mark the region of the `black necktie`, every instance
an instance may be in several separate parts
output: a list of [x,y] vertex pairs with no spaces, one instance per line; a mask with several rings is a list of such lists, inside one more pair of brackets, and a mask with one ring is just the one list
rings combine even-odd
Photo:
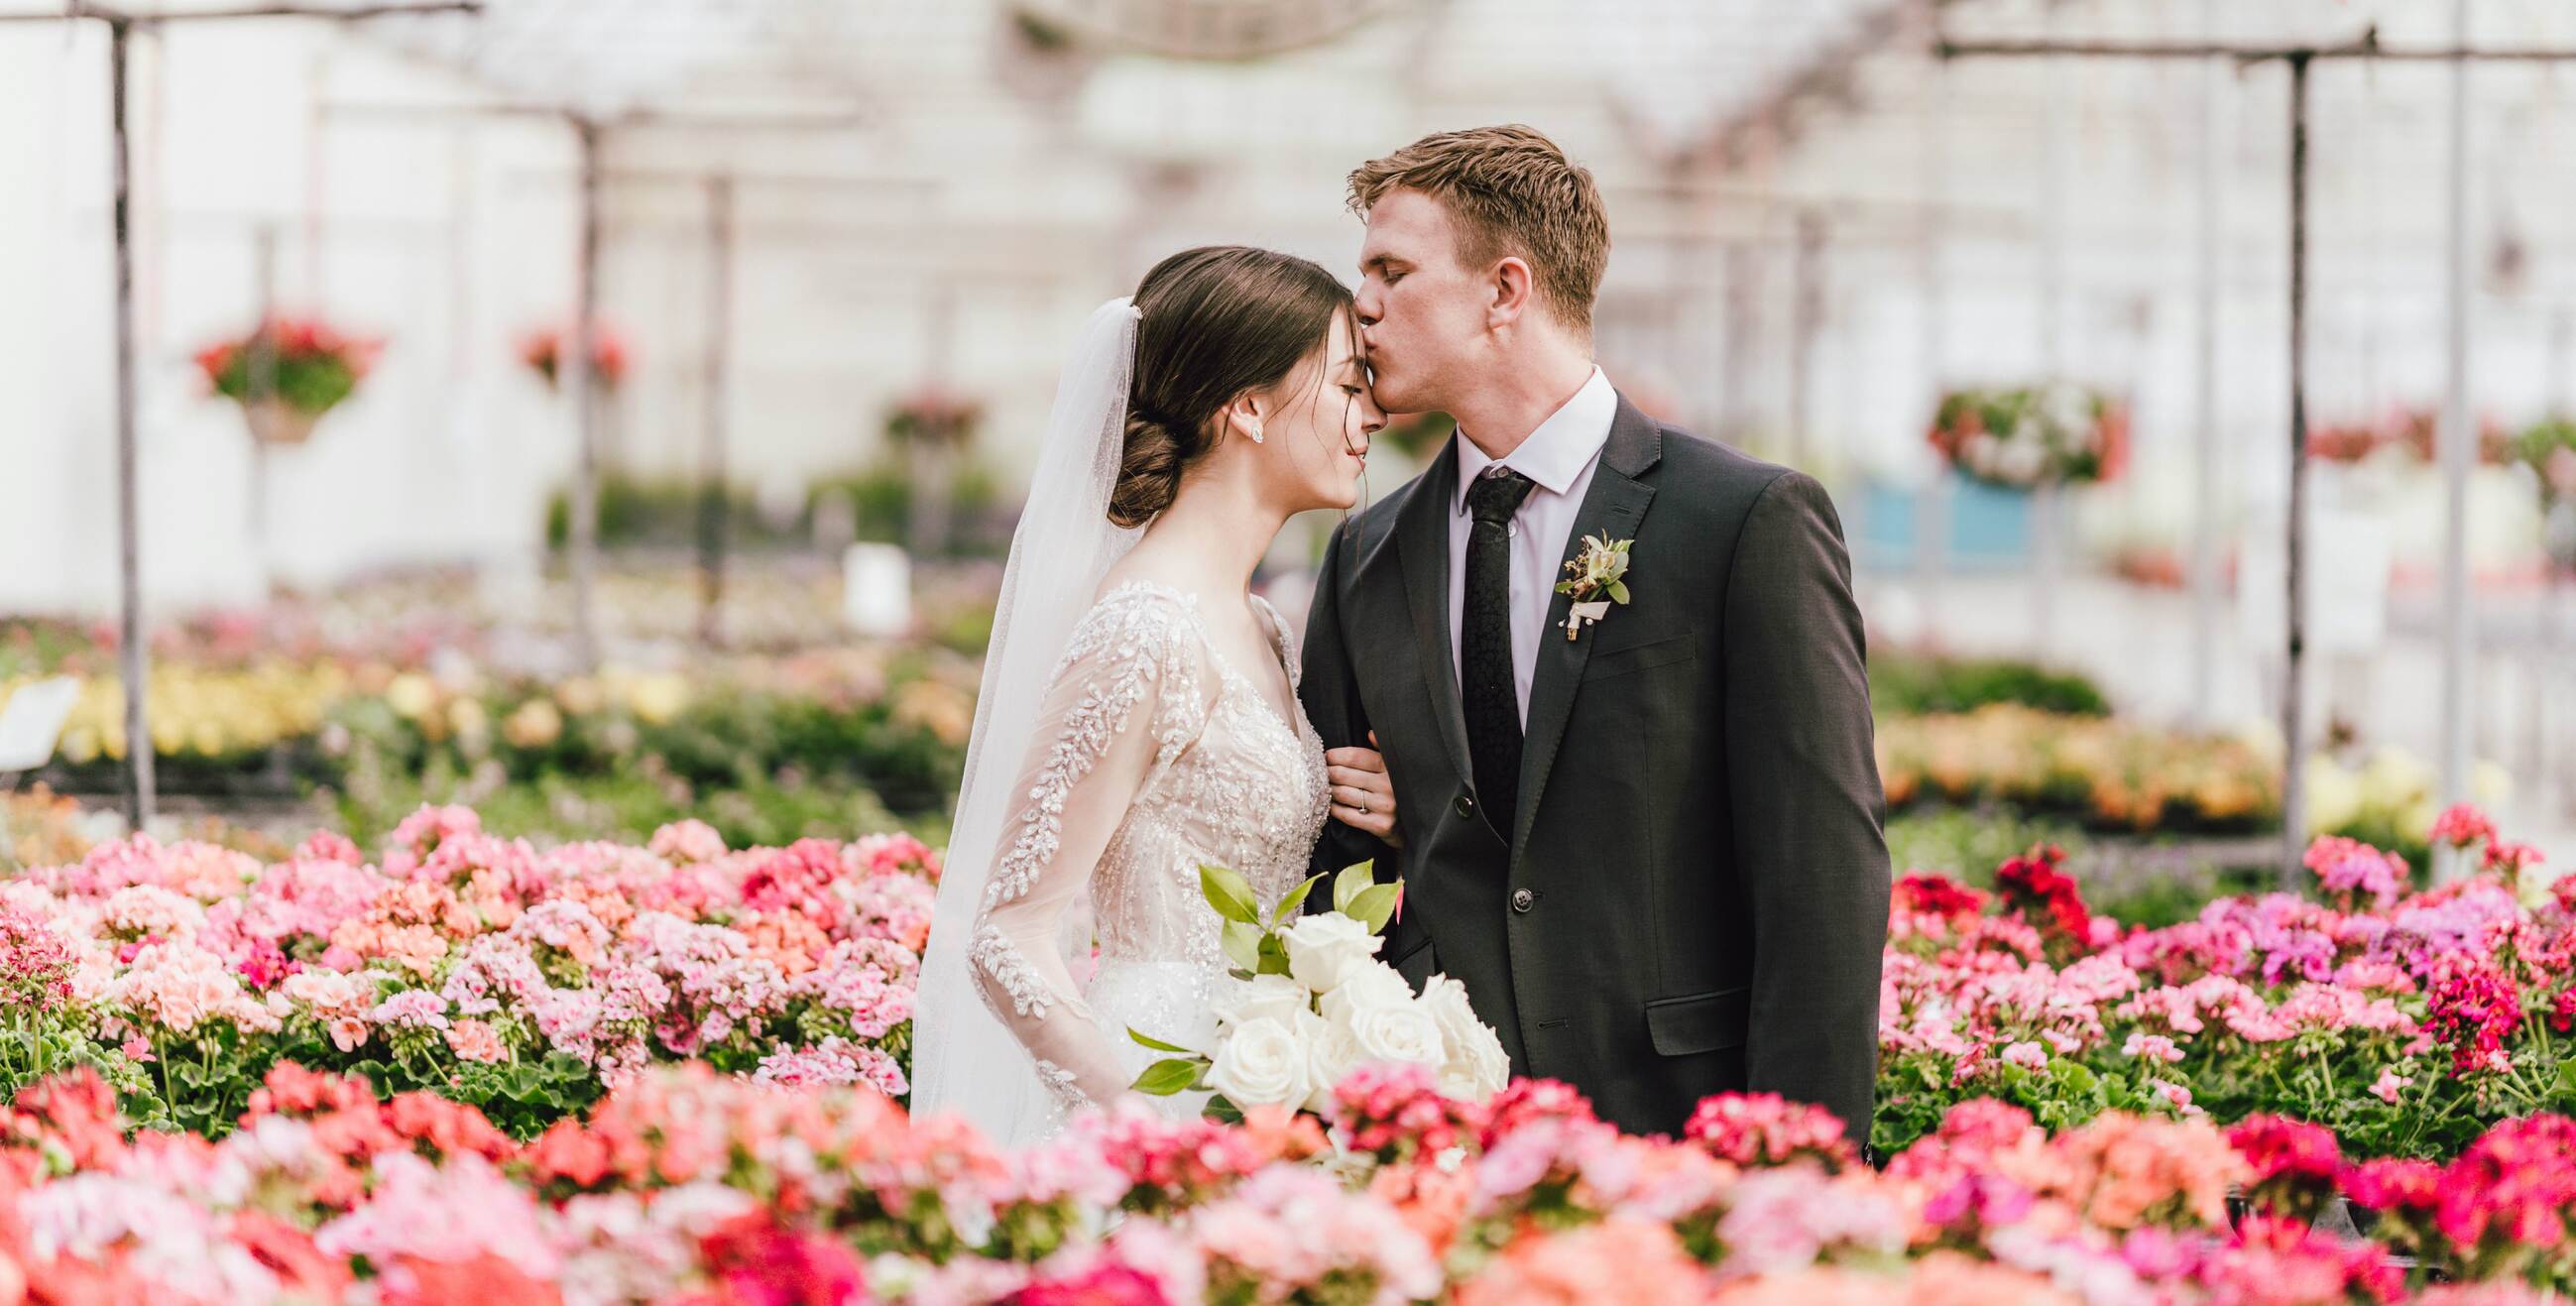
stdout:
[[1472,522],[1466,554],[1461,640],[1462,698],[1477,796],[1494,828],[1508,840],[1513,826],[1523,740],[1512,648],[1510,521],[1535,484],[1509,468],[1498,468],[1473,480],[1466,495]]

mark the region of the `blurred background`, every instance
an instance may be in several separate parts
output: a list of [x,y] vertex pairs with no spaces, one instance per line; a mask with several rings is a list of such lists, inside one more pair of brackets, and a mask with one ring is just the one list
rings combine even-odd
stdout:
[[[1899,865],[1974,872],[2037,841],[2064,843],[2108,910],[2175,915],[2218,887],[2269,881],[2309,832],[2353,833],[2431,862],[2425,834],[2443,804],[2473,798],[2562,866],[2576,860],[2576,258],[2576,61],[2576,9],[2537,0],[942,0],[486,0],[474,11],[412,14],[323,0],[301,17],[200,0],[22,1],[0,40],[0,804],[0,865],[58,857],[131,824],[258,847],[326,825],[372,840],[423,801],[474,804],[492,827],[541,839],[629,837],[696,815],[741,843],[904,826],[938,837],[962,757],[993,593],[1061,357],[1083,316],[1172,250],[1212,241],[1277,246],[1355,276],[1344,173],[1428,131],[1513,120],[1539,125],[1596,173],[1615,247],[1596,316],[1601,364],[1648,411],[1820,476],[1840,505],[1871,634],[1880,747]],[[1437,452],[1446,422],[1418,414],[1383,439],[1368,479],[1381,498]],[[1293,615],[1329,521],[1291,523],[1262,582]],[[2304,458],[2293,450],[2293,268],[2304,283]],[[2307,605],[2288,653],[2294,467]],[[134,511],[120,511],[121,425],[129,424]]]

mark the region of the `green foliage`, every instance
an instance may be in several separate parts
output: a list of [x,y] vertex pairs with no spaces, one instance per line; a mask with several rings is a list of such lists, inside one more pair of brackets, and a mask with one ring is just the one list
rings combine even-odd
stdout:
[[2085,716],[2107,716],[2111,709],[2106,695],[2089,679],[2076,673],[2048,669],[2029,662],[1999,658],[1971,658],[1879,650],[1870,656],[1869,679],[1873,709],[1880,715],[1915,715],[1969,712],[1992,703],[2011,703],[2043,711]]

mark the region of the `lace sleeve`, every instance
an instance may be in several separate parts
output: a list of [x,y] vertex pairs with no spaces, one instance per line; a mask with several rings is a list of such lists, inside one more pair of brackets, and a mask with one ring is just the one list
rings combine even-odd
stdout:
[[1060,1106],[1068,1109],[1113,1098],[1128,1088],[1123,1031],[1103,1030],[1083,1004],[1058,942],[1067,913],[1086,895],[1093,870],[1147,779],[1193,741],[1207,717],[1195,620],[1180,596],[1131,586],[1107,595],[1081,622],[1056,673],[1016,791],[1022,802],[1003,828],[1007,846],[994,868],[969,951],[983,1000],[1027,1047]]

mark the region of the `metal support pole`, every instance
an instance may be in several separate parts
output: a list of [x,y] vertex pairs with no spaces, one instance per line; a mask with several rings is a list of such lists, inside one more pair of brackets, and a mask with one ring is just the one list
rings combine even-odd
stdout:
[[2305,665],[2308,517],[2306,370],[2307,249],[2310,58],[2299,52],[2287,60],[2291,75],[2289,356],[2291,440],[2286,552],[2287,604],[2283,706],[2284,782],[2282,887],[2295,892],[2300,882],[2307,822]]
[[[1931,71],[1921,125],[1918,185],[1921,190],[1919,269],[1921,308],[1919,349],[1927,392],[1922,412],[1933,412],[1943,396],[1946,377],[1944,332],[1946,321],[1943,273],[1941,207],[1946,197],[1949,128],[1947,70],[1937,65]],[[1948,561],[1953,473],[1945,461],[1937,466],[1920,499],[1917,545],[1925,643],[1937,649],[1941,644],[1942,591]],[[1937,0],[1916,0],[1927,40],[1937,39]]]
[[729,502],[726,415],[728,391],[727,354],[732,327],[734,190],[729,177],[715,176],[708,179],[709,296],[704,363],[705,404],[698,531],[702,587],[699,638],[710,649],[719,643]]
[[140,832],[155,814],[154,748],[147,717],[148,653],[140,583],[137,407],[131,197],[131,146],[127,91],[130,24],[122,18],[109,22],[115,317],[115,425],[118,471],[120,583],[120,664],[124,695],[127,772],[126,813],[130,828]]
[[596,123],[576,121],[581,177],[575,320],[558,362],[558,372],[573,395],[577,413],[578,449],[571,497],[568,539],[568,567],[573,594],[575,661],[585,675],[598,669],[600,652],[595,589],[599,495],[597,385],[593,372],[598,281],[600,130]]
[[[2441,792],[2445,805],[2466,800],[2469,774],[2469,696],[2474,608],[2466,557],[2467,482],[2478,437],[2468,405],[2471,272],[2471,245],[2468,227],[2469,67],[2463,60],[2451,65],[2447,214],[2446,321],[2446,383],[2439,446],[2446,502],[2442,557]],[[2468,38],[2469,0],[2454,0],[2456,39],[2464,46]],[[2459,872],[2459,857],[2437,859],[2437,879],[2450,879]]]
[[[2206,729],[2212,722],[2215,696],[2215,647],[2218,637],[2220,572],[2219,525],[2221,404],[2219,400],[2221,265],[2225,252],[2222,206],[2226,150],[2221,94],[2228,82],[2226,65],[2212,58],[2203,69],[2197,316],[2193,523],[2190,564],[2192,649],[2191,654],[2189,716],[2193,724]],[[2203,29],[2213,26],[2220,8],[2215,0],[2202,0]]]
[[[276,394],[276,342],[273,327],[277,317],[277,273],[278,233],[274,223],[262,223],[255,233],[255,273],[259,310],[248,365],[248,401],[272,400]],[[252,455],[249,515],[254,557],[264,597],[275,590],[270,531],[270,443],[252,431]]]
[[1824,217],[1813,208],[1801,207],[1795,213],[1796,242],[1788,378],[1788,465],[1811,471],[1812,389],[1816,343],[1822,327],[1824,254],[1827,235]]

